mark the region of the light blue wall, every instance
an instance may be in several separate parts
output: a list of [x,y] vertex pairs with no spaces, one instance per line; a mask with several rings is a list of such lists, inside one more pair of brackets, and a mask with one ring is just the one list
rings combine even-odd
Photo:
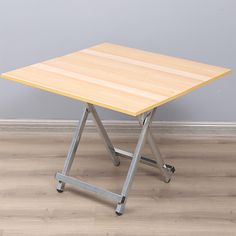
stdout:
[[[92,0],[6,0],[0,0],[0,73],[85,48],[106,41],[176,56],[231,68],[236,72],[236,0],[230,0]],[[231,75],[166,104],[160,107],[157,119],[179,121],[236,121],[236,82],[234,74]],[[9,81],[0,78],[0,119],[14,118],[39,119],[77,119],[80,115],[82,104],[78,101],[56,95]],[[127,116],[101,109],[99,109],[103,119],[131,119]]]

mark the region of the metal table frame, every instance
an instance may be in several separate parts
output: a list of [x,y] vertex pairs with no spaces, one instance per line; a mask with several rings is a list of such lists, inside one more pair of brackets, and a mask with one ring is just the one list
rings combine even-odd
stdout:
[[[139,122],[142,128],[134,153],[130,153],[113,147],[112,143],[108,136],[102,123],[93,105],[88,103],[87,103],[82,115],[82,117],[77,126],[75,130],[74,136],[65,161],[63,170],[56,173],[56,178],[58,182],[57,189],[60,193],[64,191],[65,185],[66,183],[82,189],[113,200],[117,203],[116,210],[115,210],[117,215],[122,215],[124,211],[128,196],[129,191],[131,187],[135,174],[137,167],[139,162],[155,167],[159,168],[163,177],[165,182],[167,183],[170,181],[171,177],[175,170],[173,166],[166,164],[165,163],[162,158],[159,150],[155,144],[155,142],[151,132],[149,126],[155,113],[156,108],[139,116]],[[85,126],[87,118],[89,113],[91,113],[94,122],[102,139],[114,165],[119,166],[120,162],[119,157],[131,158],[130,166],[121,192],[120,194],[112,192],[107,190],[90,184],[69,176],[69,174],[75,155],[78,146],[82,135],[83,130]],[[141,156],[141,152],[147,138],[148,143],[155,158],[155,160],[150,159],[146,157]]]

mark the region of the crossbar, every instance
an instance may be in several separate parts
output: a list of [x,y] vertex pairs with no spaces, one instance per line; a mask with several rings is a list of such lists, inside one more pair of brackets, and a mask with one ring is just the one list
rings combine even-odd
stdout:
[[65,175],[59,172],[57,172],[56,177],[57,180],[80,188],[81,189],[94,193],[100,196],[108,198],[113,200],[117,202],[119,202],[122,200],[122,196],[118,194],[107,190],[93,185],[82,181],[78,179]]
[[[158,168],[160,166],[158,166],[156,161],[146,157],[142,156],[141,155],[140,161],[141,163],[151,166]],[[115,148],[116,155],[118,155],[125,158],[130,159],[134,158],[133,157],[133,153],[119,149],[120,148]]]

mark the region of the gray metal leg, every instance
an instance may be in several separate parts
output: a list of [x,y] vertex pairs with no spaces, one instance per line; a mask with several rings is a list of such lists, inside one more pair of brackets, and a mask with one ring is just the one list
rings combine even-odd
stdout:
[[93,105],[88,103],[87,106],[92,115],[93,120],[103,141],[104,141],[106,149],[107,149],[108,155],[109,153],[111,158],[113,162],[113,163],[115,166],[119,166],[120,162],[119,158],[116,154],[115,150],[111,141],[108,136],[106,131],[96,111],[96,110]]
[[116,209],[116,213],[119,215],[123,214],[129,191],[131,187],[134,177],[137,167],[141,157],[141,152],[143,147],[145,143],[146,137],[148,133],[148,128],[152,120],[153,116],[155,112],[155,109],[152,110],[152,111],[147,114],[145,118],[143,123],[144,123],[139,137],[138,142],[135,149],[133,156],[128,172],[123,188],[121,193],[122,199],[117,205]]
[[[55,175],[58,182],[57,188],[58,192],[63,192],[64,187],[65,183],[70,184],[84,190],[115,201],[117,202],[116,213],[119,215],[123,214],[129,191],[130,190],[139,161],[143,162],[145,164],[160,168],[164,176],[166,181],[171,178],[166,171],[165,168],[169,170],[174,167],[164,164],[159,151],[157,147],[155,146],[155,142],[149,129],[149,126],[155,113],[155,109],[145,114],[145,117],[140,119],[140,123],[142,127],[142,129],[135,149],[134,154],[113,147],[113,146],[103,126],[93,105],[87,103],[87,106],[83,113],[81,120],[76,128],[72,142],[66,159],[64,165],[62,172],[59,172]],[[113,162],[117,166],[120,162],[118,156],[123,156],[132,159],[127,175],[126,179],[123,186],[121,194],[115,193],[107,190],[82,181],[73,177],[69,176],[69,172],[71,168],[75,155],[82,134],[89,112],[92,114],[94,122],[97,127],[100,134],[103,139],[106,146],[108,152],[109,152]],[[141,152],[143,147],[145,143],[147,137],[149,144],[156,159],[154,160],[141,156]]]
[[[66,158],[62,172],[63,175],[68,175],[72,165],[75,155],[77,148],[81,138],[84,127],[85,126],[89,111],[88,108],[85,108],[81,119],[76,128],[70,148]],[[65,182],[59,180],[59,182],[57,186],[57,190],[58,192],[62,192],[64,188],[65,184]]]
[[[154,138],[151,132],[150,128],[148,128],[147,141],[150,147],[154,157],[155,157],[157,167],[160,169],[161,173],[163,176],[166,183],[170,182],[172,174],[173,174],[175,170],[174,167],[167,164],[165,164],[163,160],[160,152],[157,146],[156,145]],[[140,116],[139,121],[140,125],[143,126],[143,120]]]

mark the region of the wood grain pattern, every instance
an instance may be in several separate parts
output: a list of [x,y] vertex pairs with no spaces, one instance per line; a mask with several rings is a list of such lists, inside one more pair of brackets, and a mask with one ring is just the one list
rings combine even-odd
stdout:
[[0,77],[12,80],[59,94],[104,107],[130,115],[135,116],[174,99],[210,82],[215,79],[228,73],[230,70],[226,68],[218,67],[196,62],[149,52],[108,43],[105,43],[67,55],[12,71],[4,73]]
[[[0,132],[1,143],[0,148],[0,187],[0,236],[58,236],[93,235],[152,236],[234,236],[236,232],[236,187],[235,183],[236,179],[236,140],[231,137],[227,140],[223,139],[203,140],[187,140],[179,134],[176,140],[160,140],[160,148],[168,163],[174,164],[176,168],[175,176],[169,184],[164,184],[158,170],[140,164],[129,197],[126,208],[126,213],[121,217],[117,217],[114,212],[115,204],[68,186],[63,194],[56,193],[56,183],[54,176],[56,171],[61,170],[73,133],[66,133],[54,132],[50,133],[26,132]],[[82,138],[72,170],[72,175],[94,184],[117,192],[121,189],[129,163],[127,159],[121,159],[121,164],[118,168],[113,166],[99,137],[93,133],[85,133]],[[112,134],[112,140],[117,147],[132,151],[136,143],[135,135],[128,138],[121,134]],[[149,150],[146,146],[143,154],[150,155]]]

